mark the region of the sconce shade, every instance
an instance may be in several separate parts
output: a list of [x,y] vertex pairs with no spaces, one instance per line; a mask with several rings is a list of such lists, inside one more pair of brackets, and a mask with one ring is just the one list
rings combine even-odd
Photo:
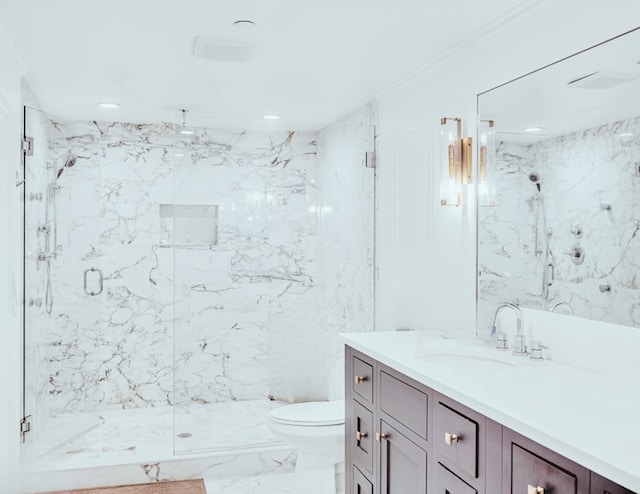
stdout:
[[441,184],[440,188],[441,206],[462,206],[465,198],[465,186],[473,182],[472,161],[472,149],[473,141],[471,137],[462,138],[462,119],[446,117],[440,119],[440,156],[439,161],[442,167],[441,172]]
[[496,152],[494,120],[480,120],[478,126],[478,143],[479,147],[478,152],[478,175],[477,179],[478,187],[478,204],[481,206],[495,206],[495,174]]

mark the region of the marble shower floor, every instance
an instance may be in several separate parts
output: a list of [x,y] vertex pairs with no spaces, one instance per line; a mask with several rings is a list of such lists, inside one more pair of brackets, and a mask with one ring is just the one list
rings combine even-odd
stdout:
[[[256,448],[281,447],[285,445],[275,437],[268,426],[270,409],[287,404],[277,401],[262,400],[207,404],[191,404],[184,406],[153,408],[116,410],[100,412],[101,421],[99,425],[50,450],[35,461],[38,470],[61,470],[133,463],[154,462],[202,455],[212,452],[222,452],[244,451]],[[60,418],[57,424],[57,435],[60,435],[60,428],[73,423],[73,414],[68,414]]]

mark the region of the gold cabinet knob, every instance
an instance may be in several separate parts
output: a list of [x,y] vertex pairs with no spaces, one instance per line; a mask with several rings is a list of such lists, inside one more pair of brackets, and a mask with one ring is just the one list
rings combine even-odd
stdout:
[[529,485],[527,487],[527,494],[544,494],[544,488],[539,486],[535,486]]
[[355,375],[354,380],[355,384],[358,384],[362,382],[367,381],[367,377],[365,376],[361,376]]
[[444,440],[447,445],[451,445],[457,443],[461,440],[461,436],[457,435],[458,434],[453,434],[446,432],[445,431],[445,436]]
[[359,441],[367,437],[368,435],[368,433],[367,432],[363,432],[357,431],[356,433],[356,437],[357,441]]
[[388,435],[384,433],[377,432],[376,435],[376,441],[381,442],[389,437],[388,436]]

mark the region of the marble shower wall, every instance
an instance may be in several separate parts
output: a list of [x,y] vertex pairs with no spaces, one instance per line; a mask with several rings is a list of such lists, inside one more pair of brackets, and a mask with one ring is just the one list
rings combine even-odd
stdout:
[[[568,304],[576,316],[621,325],[640,327],[640,178],[633,172],[640,158],[640,116],[623,121],[618,121],[529,145],[501,141],[498,146],[496,168],[496,207],[479,209],[479,332],[489,331],[492,312],[501,301],[515,301],[526,307],[547,308],[548,304],[542,296],[542,281],[545,253],[535,254],[536,217],[538,217],[538,250],[544,251],[545,233],[551,227],[549,246],[556,277],[549,291],[548,301],[562,301]],[[568,254],[576,243],[584,249],[584,263],[575,265]],[[541,192],[537,193],[535,185],[527,178],[532,171],[541,176]],[[579,239],[572,232],[578,225],[584,234]],[[609,285],[612,290],[602,292],[599,287]],[[566,313],[562,305],[557,312]]]
[[[52,265],[54,303],[48,334],[49,401],[52,413],[273,398],[297,401],[328,398],[329,390],[342,387],[337,332],[373,329],[373,170],[364,167],[364,152],[373,150],[373,107],[369,107],[319,133],[282,132],[269,134],[199,128],[187,142],[175,137],[173,125],[51,121],[49,126],[50,158],[59,166],[70,152],[78,158],[74,167],[63,169],[58,180],[57,214],[59,257]],[[103,292],[92,296],[83,289],[86,272],[88,292],[99,291],[99,269],[103,275]],[[207,237],[211,222],[215,223],[217,238]],[[179,238],[184,231],[197,233],[193,239]],[[190,206],[178,211],[173,205]]]
[[[313,364],[319,352],[313,342],[318,332],[317,283],[317,222],[312,210],[316,195],[311,178],[317,163],[317,134],[292,132],[269,135],[202,130],[197,131],[184,159],[176,164],[175,184],[176,204],[218,205],[217,245],[184,246],[162,249],[161,255],[175,255],[176,317],[176,403],[181,405],[197,402],[265,399],[270,395],[280,399],[300,399],[314,393],[318,383],[325,379]],[[297,367],[294,363],[301,352],[307,355],[309,365]],[[275,360],[281,360],[287,373],[274,372]]]

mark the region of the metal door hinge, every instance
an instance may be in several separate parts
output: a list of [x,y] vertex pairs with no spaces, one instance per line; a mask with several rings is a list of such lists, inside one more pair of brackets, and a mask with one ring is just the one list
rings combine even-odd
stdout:
[[28,136],[25,136],[22,141],[22,146],[21,144],[22,152],[23,152],[25,156],[32,156],[33,154],[33,138]]
[[24,443],[26,439],[26,434],[31,431],[31,415],[24,417],[20,422],[20,431],[23,444]]
[[368,168],[374,168],[376,167],[375,152],[366,152],[365,157],[365,166]]

